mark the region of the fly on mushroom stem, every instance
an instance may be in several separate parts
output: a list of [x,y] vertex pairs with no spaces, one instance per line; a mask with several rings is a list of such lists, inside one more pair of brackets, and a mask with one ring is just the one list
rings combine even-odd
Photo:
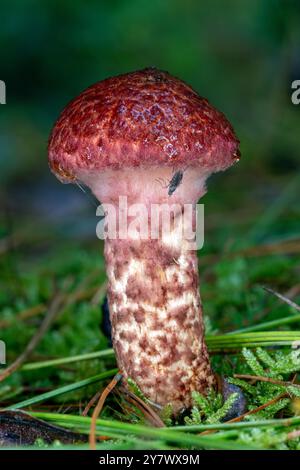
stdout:
[[[197,249],[191,245],[190,235],[179,230],[189,212],[191,228],[195,228],[197,202],[206,191],[205,182],[212,173],[225,170],[239,160],[239,142],[226,118],[188,85],[165,72],[151,68],[98,82],[84,91],[65,108],[55,125],[49,140],[49,164],[56,176],[64,181],[74,182],[74,178],[90,188],[99,201],[113,210],[107,211],[106,223],[115,227],[114,235],[108,232],[105,241],[105,253],[108,281],[108,298],[112,331],[112,340],[118,364],[124,375],[133,379],[147,398],[161,406],[171,404],[175,414],[190,406],[193,391],[204,393],[216,383],[210,364],[204,337],[202,310],[199,289]],[[153,223],[153,207],[168,209],[172,216],[168,231],[161,227],[143,234],[143,227]],[[142,207],[146,214],[145,223],[137,227],[134,217],[137,207]],[[169,182],[166,188],[154,183],[160,178]],[[122,205],[125,199],[128,210]]]
[[174,172],[173,176],[167,184],[161,179],[163,178],[157,178],[157,180],[156,181],[160,183],[163,187],[167,189],[168,195],[168,196],[172,196],[172,195],[176,190],[181,183],[183,178],[183,173],[185,173],[181,170],[177,170],[179,171]]
[[183,172],[179,170],[180,171],[176,171],[173,176],[168,185],[168,195],[171,196],[175,191],[181,183],[183,178]]

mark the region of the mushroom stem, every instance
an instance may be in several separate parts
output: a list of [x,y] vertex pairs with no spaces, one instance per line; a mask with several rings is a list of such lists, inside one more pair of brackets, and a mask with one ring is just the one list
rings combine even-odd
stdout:
[[134,230],[124,236],[106,236],[105,252],[109,282],[109,300],[111,315],[113,340],[119,366],[125,377],[130,376],[150,399],[160,405],[171,404],[175,413],[191,404],[191,392],[195,390],[202,392],[215,383],[204,341],[202,314],[198,285],[197,257],[190,244],[191,237],[176,230],[187,212],[186,204],[191,210],[192,227],[194,225],[196,203],[205,192],[205,181],[213,173],[227,169],[240,159],[239,142],[226,118],[188,85],[167,73],[153,68],[143,70],[110,78],[95,84],[85,90],[64,109],[53,128],[49,141],[49,161],[51,169],[62,182],[81,182],[88,186],[102,204],[112,206],[111,214],[118,212],[117,217],[109,217],[107,207],[105,221],[112,221],[112,232],[123,232],[122,224],[126,218],[126,204],[122,206],[118,198],[125,198],[130,205],[131,218],[139,205],[151,211],[154,205],[177,206],[173,212],[171,230],[166,234],[164,230],[158,230],[158,236],[136,236]]
[[[105,239],[105,254],[109,284],[108,297],[112,327],[112,339],[117,358],[118,366],[122,371],[125,378],[130,377],[140,388],[147,398],[160,405],[171,404],[175,414],[181,409],[191,405],[191,391],[206,392],[207,388],[215,384],[215,379],[210,366],[207,350],[204,340],[204,331],[199,290],[197,251],[187,249],[187,242],[174,229],[170,236],[144,240],[128,235],[126,239]],[[184,214],[184,206],[176,218],[177,222]]]

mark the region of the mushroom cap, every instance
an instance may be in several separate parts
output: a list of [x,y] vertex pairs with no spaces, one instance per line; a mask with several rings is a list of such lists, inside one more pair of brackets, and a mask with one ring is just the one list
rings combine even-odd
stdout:
[[151,67],[143,70],[118,76],[101,81],[88,88],[66,106],[56,122],[49,139],[49,160],[50,168],[59,179],[65,182],[72,182],[82,170],[95,171],[111,170],[125,168],[161,166],[184,167],[188,166],[199,167],[208,174],[226,169],[240,158],[239,142],[232,127],[224,115],[213,107],[205,98],[199,96],[190,86],[166,72]]

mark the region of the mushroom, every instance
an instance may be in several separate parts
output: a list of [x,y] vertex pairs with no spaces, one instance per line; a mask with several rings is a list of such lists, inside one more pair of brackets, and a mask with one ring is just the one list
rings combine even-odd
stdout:
[[[108,296],[112,329],[112,339],[118,365],[125,378],[130,377],[150,401],[161,406],[171,404],[175,414],[191,405],[192,391],[204,393],[217,382],[210,364],[205,340],[199,287],[197,251],[177,228],[185,217],[186,207],[192,207],[193,225],[195,221],[196,202],[206,192],[205,181],[212,173],[225,170],[239,160],[239,142],[227,119],[187,84],[165,72],[151,67],[143,70],[100,81],[84,91],[65,108],[56,122],[49,140],[49,162],[51,170],[63,182],[81,182],[88,186],[102,204],[115,208],[117,233],[105,239],[105,255],[108,281]],[[126,198],[126,205],[141,204],[149,210],[154,205],[175,206],[170,231],[167,235],[160,229],[156,238],[137,236],[139,230],[130,230],[121,237],[121,220],[129,226],[133,216],[119,207],[121,198]],[[106,224],[112,217],[107,210]]]

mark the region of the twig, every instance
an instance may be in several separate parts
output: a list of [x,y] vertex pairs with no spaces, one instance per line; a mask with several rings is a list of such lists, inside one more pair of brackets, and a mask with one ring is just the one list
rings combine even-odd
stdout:
[[135,406],[143,413],[146,418],[153,426],[158,427],[165,427],[164,423],[159,416],[151,407],[135,394],[124,387],[122,391],[126,396],[127,401],[128,401]]
[[[264,404],[239,416],[228,421],[228,423],[238,422],[242,420],[246,416],[254,414],[262,410],[275,403],[281,399],[289,396],[288,392],[284,392],[279,395],[273,399],[270,400]],[[294,374],[292,380],[291,378],[291,383],[293,386],[297,377],[297,374]]]
[[46,308],[47,308],[46,305],[41,303],[34,306],[26,309],[16,314],[15,318],[0,321],[0,328],[3,329],[8,327],[13,323],[20,320],[21,321],[26,320],[40,314],[45,312]]
[[94,410],[91,421],[91,425],[89,439],[90,449],[95,451],[96,447],[96,426],[97,420],[100,414],[106,399],[109,394],[117,384],[122,378],[122,373],[119,371],[112,380],[102,393],[98,402]]
[[74,292],[69,294],[66,298],[66,301],[67,305],[71,305],[76,302],[79,301],[89,299],[97,290],[99,288],[94,286],[84,290],[78,290]]
[[[289,395],[285,392],[272,399],[256,408],[236,417],[231,419],[231,420],[226,421],[226,425],[228,423],[234,423],[242,421],[247,416],[255,414],[264,409],[274,404],[279,401],[279,400],[288,396]],[[199,433],[199,435],[205,435],[210,434],[218,432],[214,430],[210,430]]]
[[285,296],[266,286],[263,286],[263,289],[268,292],[275,296],[291,307],[295,309],[299,312],[300,312],[300,306]]
[[[20,320],[22,321],[33,317],[39,315],[44,312],[47,308],[46,304],[38,304],[21,312],[17,314],[15,318],[11,320],[6,320],[0,321],[0,328],[7,328],[13,323]],[[99,291],[98,285],[84,290],[77,290],[65,296],[65,301],[67,305],[71,305],[76,302],[79,301],[91,298],[95,293]]]
[[272,399],[256,408],[245,413],[239,416],[228,421],[226,422],[229,423],[233,423],[241,421],[246,417],[250,415],[256,414],[258,412],[274,404],[280,400],[281,399],[289,396],[288,393],[285,392]]
[[[250,322],[254,325],[257,324],[257,330],[259,326],[259,322],[271,312],[273,307],[266,307],[255,314],[252,318],[252,322]],[[300,290],[300,284],[297,284],[293,286],[283,295],[291,299],[299,294]],[[245,325],[246,329],[249,325]],[[241,328],[241,330],[243,329],[245,328]]]
[[[259,257],[262,256],[266,256],[276,254],[292,254],[300,252],[300,239],[296,239],[292,240],[284,240],[279,242],[262,245],[251,247],[244,249],[238,250],[234,252],[227,252],[223,253],[223,256],[230,259],[240,256],[251,257],[255,256]],[[217,260],[220,256],[217,254],[207,254],[202,257],[202,263],[206,263],[204,264],[207,265],[211,262]]]
[[91,300],[91,304],[94,305],[99,305],[104,296],[107,289],[107,283],[106,281],[102,283],[102,284],[96,291],[94,295]]
[[98,287],[90,287],[86,288],[91,284],[91,282],[99,276],[99,271],[95,269],[79,283],[74,292],[72,292],[67,296],[66,301],[66,305],[70,305],[79,300],[81,300],[92,297],[95,293],[96,292]]
[[300,283],[299,283],[295,285],[289,288],[289,289],[285,294],[286,297],[292,298],[296,296],[300,293]]
[[[260,406],[241,415],[226,422],[231,423],[238,422],[242,420],[246,416],[254,414],[262,410],[275,403],[281,399],[289,396],[288,392],[284,392],[279,395],[273,399],[272,399]],[[294,374],[293,379],[292,377],[291,383],[293,386],[298,374]]]
[[267,382],[279,385],[286,386],[291,386],[295,387],[300,388],[300,384],[298,384],[291,382],[287,381],[283,381],[266,377],[262,376],[251,375],[245,374],[234,374],[234,378],[236,378],[250,380],[265,382]]
[[42,322],[40,326],[34,335],[29,342],[22,354],[8,367],[0,374],[0,382],[6,379],[20,367],[27,359],[36,347],[50,326],[56,316],[62,305],[66,295],[60,292],[55,296],[50,305],[47,313]]
[[101,391],[98,391],[91,399],[88,403],[84,409],[83,413],[82,411],[82,416],[87,416],[88,413],[92,406],[96,403],[99,398],[101,394]]
[[[242,421],[247,416],[255,414],[260,411],[274,404],[280,400],[281,399],[289,396],[288,392],[283,392],[283,393],[254,409],[246,412],[245,413],[230,420],[226,421],[226,423],[234,423]],[[215,433],[218,431],[212,430],[208,430],[210,431],[205,431],[199,434],[199,435],[203,435],[208,434]],[[297,374],[294,374],[294,375],[291,381],[291,384],[294,384],[295,379],[296,381]]]

